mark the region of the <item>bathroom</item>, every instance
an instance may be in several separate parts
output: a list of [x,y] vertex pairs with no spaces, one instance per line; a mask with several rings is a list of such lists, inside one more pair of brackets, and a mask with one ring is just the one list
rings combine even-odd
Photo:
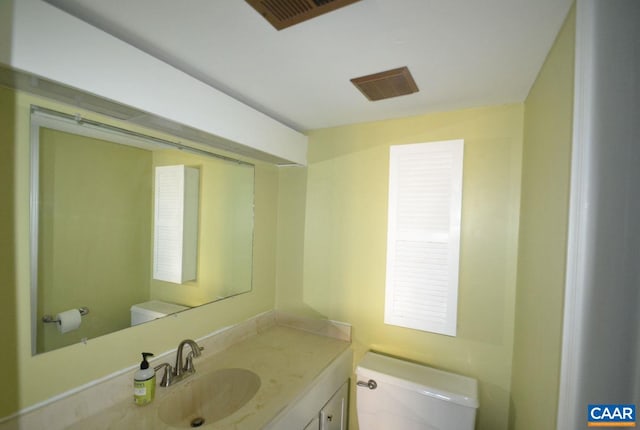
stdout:
[[[301,316],[345,322],[353,326],[352,346],[356,360],[370,349],[478,379],[480,405],[476,422],[476,429],[555,428],[561,378],[565,291],[569,222],[572,128],[575,124],[573,67],[577,24],[595,7],[591,2],[579,3],[569,14],[528,97],[523,102],[450,111],[309,131],[306,167],[280,167],[266,161],[255,161],[255,198],[252,291],[159,320],[40,355],[31,355],[28,283],[28,198],[28,172],[19,169],[28,162],[28,148],[6,142],[22,141],[30,96],[0,87],[2,155],[0,159],[3,186],[0,253],[3,263],[0,274],[3,292],[0,316],[3,345],[14,345],[0,357],[1,381],[0,417],[6,417],[135,364],[142,349],[158,352],[173,350],[182,338],[201,338],[219,329],[276,309]],[[457,337],[447,337],[383,324],[386,237],[387,179],[389,145],[435,141],[456,138],[465,139],[465,157]],[[350,428],[357,429],[352,390]],[[619,394],[606,392],[617,403]]]

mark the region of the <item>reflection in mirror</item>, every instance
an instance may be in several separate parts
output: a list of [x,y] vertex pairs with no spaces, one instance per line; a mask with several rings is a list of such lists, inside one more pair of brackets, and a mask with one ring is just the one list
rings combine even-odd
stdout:
[[[254,172],[253,165],[125,130],[33,107],[31,120],[32,158],[32,194],[31,199],[32,263],[32,348],[34,355],[126,328],[134,324],[252,290],[252,271]],[[185,229],[195,231],[195,280],[175,283],[153,279],[154,255],[154,195],[156,166],[185,166],[197,171],[197,222],[186,223]],[[43,317],[49,314],[55,320],[59,313],[64,324],[43,322]],[[162,252],[179,254],[182,250],[179,246],[166,246],[167,240]],[[85,307],[90,311],[77,319],[74,310]],[[170,215],[182,216],[175,208],[169,207]]]

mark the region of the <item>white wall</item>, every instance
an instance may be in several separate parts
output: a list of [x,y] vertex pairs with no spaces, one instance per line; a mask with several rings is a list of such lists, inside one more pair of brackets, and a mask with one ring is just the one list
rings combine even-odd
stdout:
[[587,405],[591,403],[640,403],[639,385],[640,374],[638,349],[640,316],[640,184],[640,2],[636,0],[579,0],[577,4],[576,65],[571,203],[570,211],[561,390],[557,429],[585,429]]

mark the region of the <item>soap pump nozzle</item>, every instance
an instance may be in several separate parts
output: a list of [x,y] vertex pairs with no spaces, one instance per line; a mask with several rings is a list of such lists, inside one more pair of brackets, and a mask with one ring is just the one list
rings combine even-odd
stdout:
[[142,354],[143,360],[140,364],[140,369],[147,369],[149,368],[149,364],[147,360],[147,357],[151,357],[155,355],[153,353],[143,352]]

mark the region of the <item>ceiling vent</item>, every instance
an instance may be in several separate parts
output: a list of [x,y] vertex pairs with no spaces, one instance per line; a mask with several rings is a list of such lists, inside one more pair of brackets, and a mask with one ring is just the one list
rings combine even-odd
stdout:
[[278,30],[294,25],[334,10],[356,2],[361,0],[245,0]]
[[403,67],[361,77],[351,79],[352,82],[368,100],[375,101],[414,93],[419,91],[419,90],[407,66]]

